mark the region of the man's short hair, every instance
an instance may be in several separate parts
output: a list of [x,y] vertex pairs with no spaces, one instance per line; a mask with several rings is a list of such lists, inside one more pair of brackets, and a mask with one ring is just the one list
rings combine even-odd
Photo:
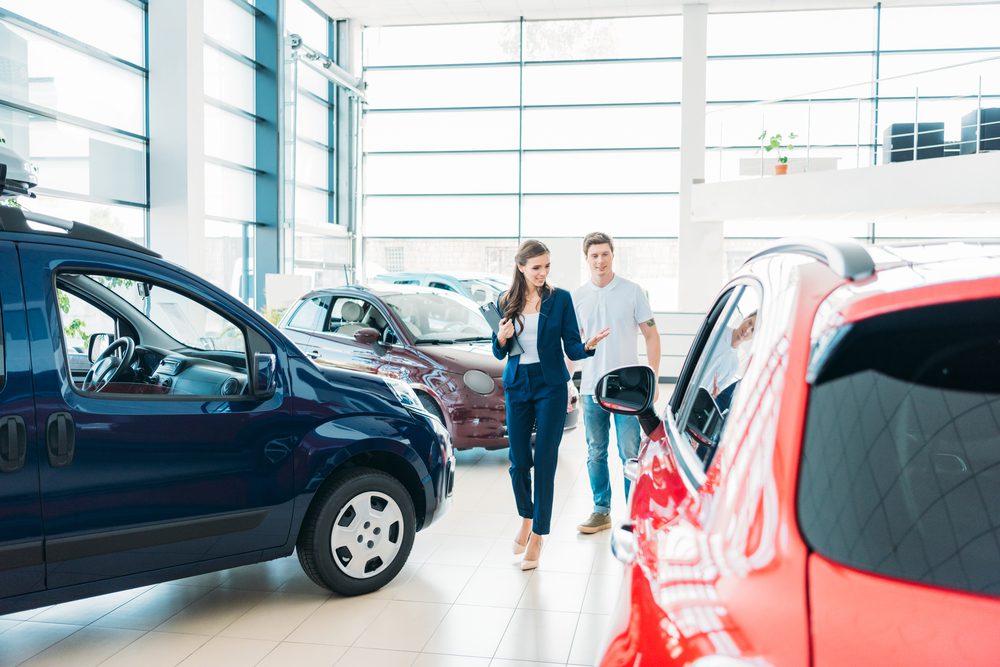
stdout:
[[583,250],[585,257],[589,252],[589,247],[593,245],[608,244],[612,252],[614,252],[614,244],[612,238],[608,235],[602,232],[593,232],[586,235],[583,241]]

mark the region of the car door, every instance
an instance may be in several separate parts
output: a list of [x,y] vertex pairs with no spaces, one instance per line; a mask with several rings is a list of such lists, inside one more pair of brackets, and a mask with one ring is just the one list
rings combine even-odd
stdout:
[[357,341],[354,335],[363,328],[370,328],[366,321],[366,317],[373,305],[369,301],[353,295],[333,295],[329,313],[323,328],[312,333],[307,344],[307,355],[313,358],[320,364],[345,369],[377,374],[382,361],[373,344],[368,344]]
[[329,310],[333,297],[328,294],[317,294],[303,300],[282,327],[284,333],[303,353],[315,360],[319,358],[319,352],[316,346],[310,344],[314,332],[325,330],[329,315]]
[[0,282],[0,525],[4,526],[0,534],[0,597],[14,596],[44,589],[43,533],[38,476],[39,451],[36,444],[31,357],[17,254],[13,243],[0,241],[0,266],[5,267]]
[[[46,542],[47,581],[50,588],[175,567],[279,546],[287,542],[292,510],[292,450],[304,427],[277,412],[285,396],[281,388],[269,399],[227,390],[225,381],[218,389],[200,389],[225,361],[278,350],[264,334],[241,323],[238,309],[222,294],[164,264],[112,253],[38,244],[21,250],[23,270],[35,278],[25,284],[30,332],[36,383],[36,419],[41,457],[39,475]],[[67,358],[79,329],[71,329],[58,303],[63,294],[117,315],[116,330],[136,336],[135,344],[146,351],[167,346],[173,338],[149,325],[153,316],[190,328],[183,345],[194,357],[184,363],[201,370],[195,376],[169,375],[180,367],[168,366],[156,381],[129,384],[131,393],[90,391],[72,381]],[[130,283],[152,286],[146,305],[136,308],[106,295]],[[234,340],[241,341],[229,353],[222,348]]]

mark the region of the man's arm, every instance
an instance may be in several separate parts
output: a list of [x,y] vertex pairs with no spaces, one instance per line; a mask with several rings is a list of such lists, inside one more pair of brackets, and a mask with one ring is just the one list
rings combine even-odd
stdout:
[[658,386],[660,377],[659,370],[661,358],[661,346],[660,335],[656,326],[655,319],[652,318],[640,324],[640,330],[645,340],[646,351],[648,363],[654,371],[657,383],[656,394],[656,398],[658,401],[659,391]]

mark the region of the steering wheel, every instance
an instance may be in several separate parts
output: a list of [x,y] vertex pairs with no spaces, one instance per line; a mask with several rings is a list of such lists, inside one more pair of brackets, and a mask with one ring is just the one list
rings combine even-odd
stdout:
[[[90,392],[100,392],[110,383],[121,379],[125,373],[130,367],[135,353],[135,345],[133,340],[127,336],[123,336],[112,342],[98,357],[88,371],[83,383],[83,390]],[[113,356],[120,348],[122,357]]]

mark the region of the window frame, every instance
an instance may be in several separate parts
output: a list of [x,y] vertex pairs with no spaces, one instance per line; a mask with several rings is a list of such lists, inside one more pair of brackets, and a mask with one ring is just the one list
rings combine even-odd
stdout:
[[[308,335],[324,332],[329,323],[332,304],[335,297],[329,294],[320,294],[301,300],[289,317],[285,328]],[[330,299],[326,306],[321,329],[308,329],[304,327],[295,325],[294,320],[305,307],[309,303],[318,299]]]

